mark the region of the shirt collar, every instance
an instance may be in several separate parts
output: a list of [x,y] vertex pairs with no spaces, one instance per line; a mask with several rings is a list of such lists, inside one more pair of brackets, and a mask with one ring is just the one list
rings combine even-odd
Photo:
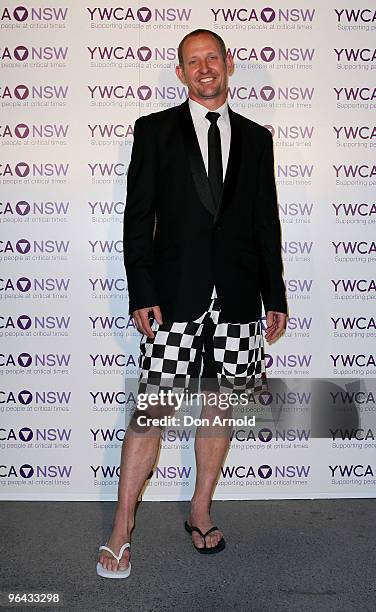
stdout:
[[[193,119],[197,121],[204,121],[208,122],[205,116],[209,110],[209,109],[204,106],[196,101],[188,98],[189,107]],[[218,108],[214,112],[220,113],[222,119],[226,121],[228,120],[228,102],[226,99],[225,103]]]

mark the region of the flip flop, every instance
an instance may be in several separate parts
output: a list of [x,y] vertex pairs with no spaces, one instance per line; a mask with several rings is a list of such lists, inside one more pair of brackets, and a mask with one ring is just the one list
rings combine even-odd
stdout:
[[204,547],[198,547],[193,544],[195,548],[199,553],[204,554],[212,554],[217,553],[221,551],[225,548],[226,544],[224,538],[222,537],[215,547],[206,547],[206,536],[212,532],[218,530],[218,527],[215,526],[209,529],[206,533],[202,533],[202,532],[199,528],[194,526],[190,526],[186,520],[185,522],[185,527],[186,531],[190,534],[197,531],[204,540]]
[[[121,578],[126,578],[130,575],[131,569],[131,565],[130,560],[128,567],[124,570],[118,570],[114,571],[110,570],[104,568],[98,560],[97,564],[96,569],[98,575],[103,577],[110,578],[120,579]],[[130,543],[124,543],[120,549],[118,557],[108,546],[104,545],[99,547],[99,551],[101,550],[105,550],[111,553],[119,563],[126,548],[130,548]]]

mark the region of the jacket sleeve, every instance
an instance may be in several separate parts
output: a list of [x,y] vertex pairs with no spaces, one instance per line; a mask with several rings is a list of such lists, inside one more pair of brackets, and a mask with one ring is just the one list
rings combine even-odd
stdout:
[[134,139],[130,162],[127,175],[127,192],[123,226],[123,239],[124,261],[128,284],[129,306],[129,314],[138,309],[158,305],[158,299],[154,285],[153,270],[154,265],[153,256],[153,238],[155,222],[155,194],[157,171],[157,159],[155,153],[155,143],[151,132],[147,129],[148,125],[145,116],[136,120],[134,128]]
[[271,133],[266,130],[266,141],[260,161],[259,188],[255,206],[255,236],[260,260],[261,288],[261,295],[265,312],[272,310],[288,314],[285,287],[283,276],[283,267],[281,251],[281,228],[279,219],[274,167],[273,141]]

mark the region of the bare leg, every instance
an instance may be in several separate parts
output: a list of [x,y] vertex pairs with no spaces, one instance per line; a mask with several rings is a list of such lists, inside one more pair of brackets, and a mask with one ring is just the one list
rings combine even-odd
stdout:
[[[195,442],[196,468],[196,481],[194,493],[192,498],[190,515],[188,520],[189,524],[196,526],[204,533],[214,525],[210,517],[210,508],[212,496],[220,469],[229,447],[230,426],[210,425],[210,427],[204,426],[197,426]],[[201,414],[201,418],[208,418],[211,424],[215,416],[231,418],[231,408],[225,411],[216,406],[210,406],[204,405]],[[206,541],[207,547],[215,547],[223,535],[218,529],[207,536]],[[197,532],[193,532],[192,537],[195,546],[204,547],[204,540]]]
[[[113,523],[112,533],[107,545],[118,555],[122,544],[130,540],[130,535],[134,525],[134,519],[135,509],[140,492],[155,462],[159,448],[161,429],[153,426],[143,433],[141,428],[136,425],[136,417],[141,413],[135,413],[131,423],[128,427],[122,446],[117,506]],[[130,554],[127,548],[119,564],[113,556],[105,550],[100,552],[99,561],[105,569],[114,571],[128,568]]]

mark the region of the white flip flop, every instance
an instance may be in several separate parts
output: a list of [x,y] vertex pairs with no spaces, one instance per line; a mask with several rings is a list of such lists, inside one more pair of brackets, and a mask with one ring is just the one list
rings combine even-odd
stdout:
[[[131,569],[131,565],[130,560],[127,570],[118,570],[114,571],[110,570],[104,568],[98,560],[97,564],[96,569],[98,575],[104,577],[109,578],[113,578],[117,579],[126,578],[130,575]],[[109,547],[105,545],[99,547],[99,551],[105,550],[111,553],[118,562],[119,562],[126,548],[130,548],[130,543],[125,543],[120,549],[118,557]]]

